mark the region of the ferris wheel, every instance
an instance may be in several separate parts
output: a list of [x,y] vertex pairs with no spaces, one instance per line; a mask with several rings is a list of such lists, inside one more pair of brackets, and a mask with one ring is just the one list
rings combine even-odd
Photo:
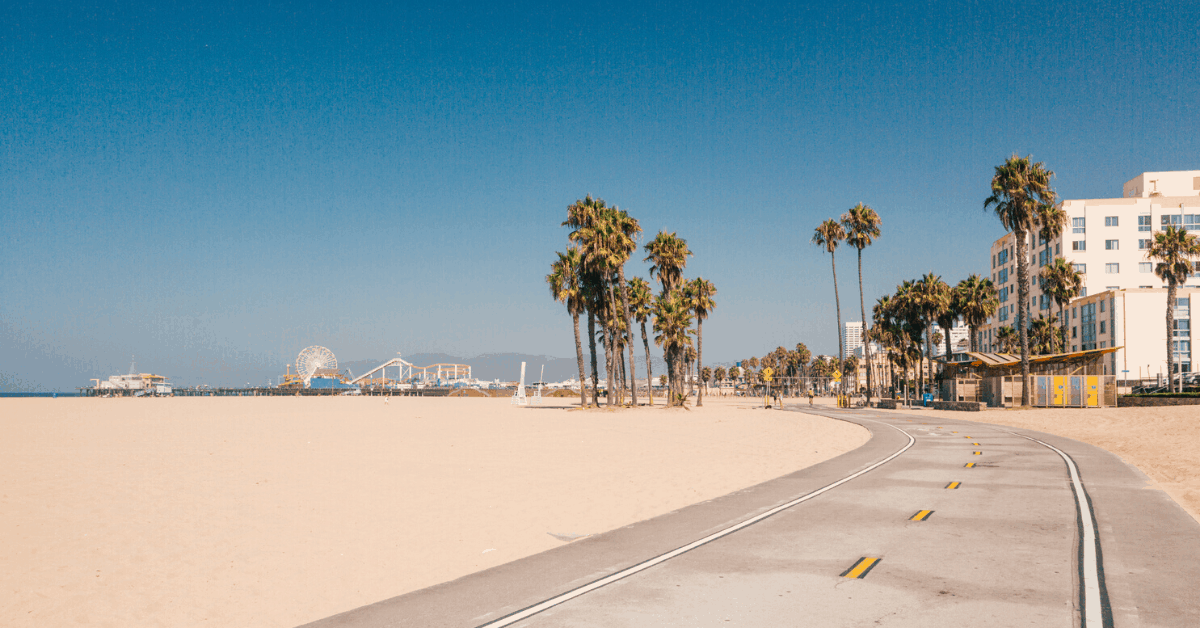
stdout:
[[310,346],[301,351],[297,358],[296,366],[297,372],[306,382],[311,379],[318,369],[337,369],[337,360],[333,353],[327,348],[320,346]]

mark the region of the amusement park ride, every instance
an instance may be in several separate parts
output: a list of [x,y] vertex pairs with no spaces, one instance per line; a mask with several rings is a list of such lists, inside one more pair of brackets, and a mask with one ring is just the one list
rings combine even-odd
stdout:
[[[424,366],[416,366],[398,356],[357,377],[338,369],[336,357],[329,349],[319,346],[310,346],[301,351],[297,358],[293,374],[290,363],[279,388],[313,388],[352,389],[360,387],[406,389],[453,385],[471,378],[471,366],[463,364],[440,363]],[[395,368],[395,377],[388,378],[388,369]]]

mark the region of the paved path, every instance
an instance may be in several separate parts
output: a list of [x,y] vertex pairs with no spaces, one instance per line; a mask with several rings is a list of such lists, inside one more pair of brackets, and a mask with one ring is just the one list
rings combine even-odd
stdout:
[[526,626],[1067,626],[1102,627],[1200,626],[1200,526],[1137,470],[1103,450],[1071,440],[1033,432],[960,421],[942,412],[925,417],[865,410],[816,409],[816,413],[865,425],[874,435],[865,446],[821,464],[751,488],[450,582],[335,616],[311,626]]

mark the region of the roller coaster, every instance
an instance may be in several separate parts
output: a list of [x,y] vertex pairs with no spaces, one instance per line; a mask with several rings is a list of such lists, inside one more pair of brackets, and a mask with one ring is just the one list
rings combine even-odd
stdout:
[[336,357],[328,348],[313,345],[301,351],[296,360],[296,372],[292,373],[290,364],[281,384],[280,388],[392,388],[399,389],[452,386],[472,379],[471,366],[466,364],[440,363],[424,366],[417,366],[397,356],[356,377],[351,374],[344,374],[338,369]]

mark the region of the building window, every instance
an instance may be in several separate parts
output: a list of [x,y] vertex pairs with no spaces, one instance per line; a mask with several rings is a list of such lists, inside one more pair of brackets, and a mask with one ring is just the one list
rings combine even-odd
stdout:
[[1081,274],[1086,274],[1086,264],[1078,263],[1073,265],[1073,269],[1077,272]]
[[1105,246],[1106,250],[1119,250],[1119,241],[1115,239],[1105,240]]
[[1077,337],[1077,327],[1073,326],[1071,329],[1071,336],[1073,339]]
[[1190,298],[1177,298],[1177,308],[1182,309],[1190,309]]
[[1138,232],[1147,232],[1151,231],[1151,215],[1138,215]]
[[1072,219],[1072,233],[1085,233],[1086,229],[1085,217],[1077,217]]
[[1106,286],[1105,290],[1118,290],[1121,288],[1118,286]]
[[1101,334],[1105,334],[1106,332],[1106,321],[1101,320],[1099,324],[1100,328],[1099,329],[1099,333]]
[[1153,272],[1153,263],[1149,262],[1140,262],[1138,265],[1139,273],[1149,273]]
[[1106,263],[1105,266],[1105,272],[1108,274],[1115,274],[1119,273],[1119,263]]
[[1087,295],[1087,288],[1082,286],[1079,297],[1086,297]]
[[1061,243],[1056,243],[1055,246],[1055,255],[1060,255],[1061,253]]
[[1072,241],[1072,250],[1077,251],[1086,251],[1086,241],[1084,240]]
[[1118,216],[1106,216],[1105,219],[1105,226],[1109,226],[1113,227],[1118,226]]
[[1002,265],[1006,264],[1008,259],[1009,255],[1008,249],[1004,249],[999,251],[996,257],[996,261],[997,265]]
[[1138,239],[1138,250],[1144,250],[1149,249],[1151,241],[1150,239]]
[[1173,337],[1190,337],[1190,319],[1178,319],[1173,321],[1174,326]]

